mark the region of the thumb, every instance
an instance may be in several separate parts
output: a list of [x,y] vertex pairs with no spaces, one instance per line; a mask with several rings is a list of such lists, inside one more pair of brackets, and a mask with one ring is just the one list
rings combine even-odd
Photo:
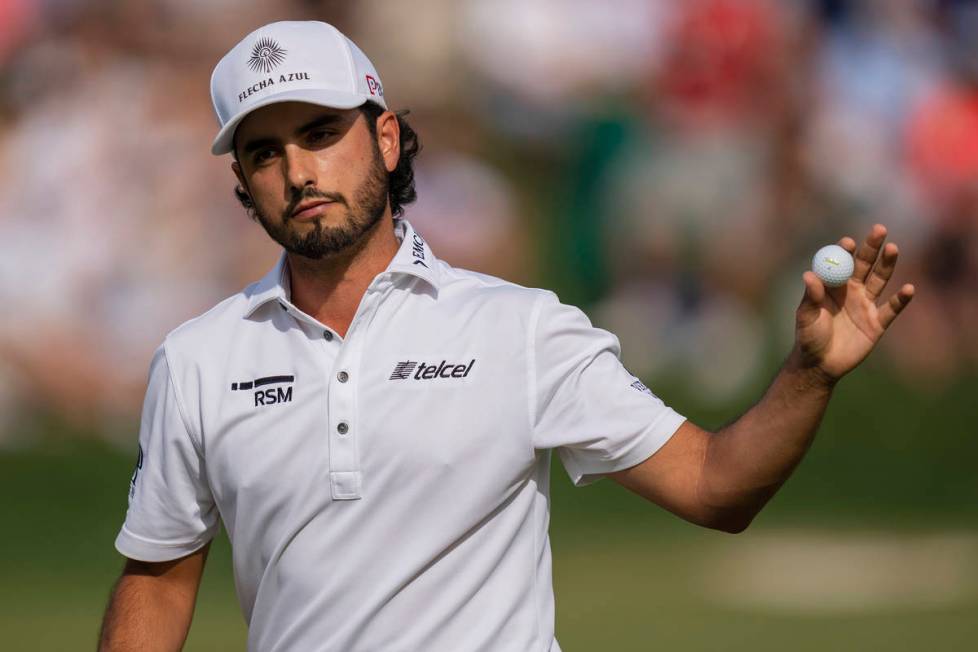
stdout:
[[806,326],[815,321],[820,313],[821,305],[825,298],[825,289],[823,284],[819,278],[812,271],[804,271],[802,278],[805,285],[805,291],[797,312],[798,326]]

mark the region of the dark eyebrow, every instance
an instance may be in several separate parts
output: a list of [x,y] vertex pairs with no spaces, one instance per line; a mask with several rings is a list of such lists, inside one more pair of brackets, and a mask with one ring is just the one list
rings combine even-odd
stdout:
[[[296,136],[301,135],[316,128],[340,122],[342,118],[341,114],[328,113],[318,117],[311,121],[299,127],[295,132]],[[243,148],[243,154],[247,155],[263,147],[276,144],[276,140],[268,137],[261,137],[248,141]]]

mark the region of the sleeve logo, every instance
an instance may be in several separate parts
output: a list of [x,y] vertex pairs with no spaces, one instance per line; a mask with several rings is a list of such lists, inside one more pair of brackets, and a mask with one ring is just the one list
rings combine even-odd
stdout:
[[130,480],[129,497],[130,504],[134,496],[137,477],[143,465],[144,457],[143,450],[140,443],[138,447],[138,452],[136,464]]
[[635,389],[641,392],[654,396],[653,392],[643,383],[639,380],[635,380],[637,381],[632,382],[630,386]]

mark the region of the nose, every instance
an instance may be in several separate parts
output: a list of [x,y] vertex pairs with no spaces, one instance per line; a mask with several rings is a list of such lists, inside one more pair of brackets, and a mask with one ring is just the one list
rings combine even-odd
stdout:
[[301,191],[304,186],[309,185],[315,186],[317,183],[316,160],[313,153],[303,148],[292,144],[286,146],[282,161],[284,168],[283,172],[288,183],[290,192]]

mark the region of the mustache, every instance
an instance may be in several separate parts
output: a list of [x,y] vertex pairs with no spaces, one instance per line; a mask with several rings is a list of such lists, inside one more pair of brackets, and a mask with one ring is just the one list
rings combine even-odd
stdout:
[[309,199],[323,199],[336,202],[349,207],[347,200],[342,193],[325,191],[314,188],[308,188],[298,193],[293,193],[293,198],[289,203],[283,214],[283,220],[287,220],[291,219],[293,211],[303,201]]

